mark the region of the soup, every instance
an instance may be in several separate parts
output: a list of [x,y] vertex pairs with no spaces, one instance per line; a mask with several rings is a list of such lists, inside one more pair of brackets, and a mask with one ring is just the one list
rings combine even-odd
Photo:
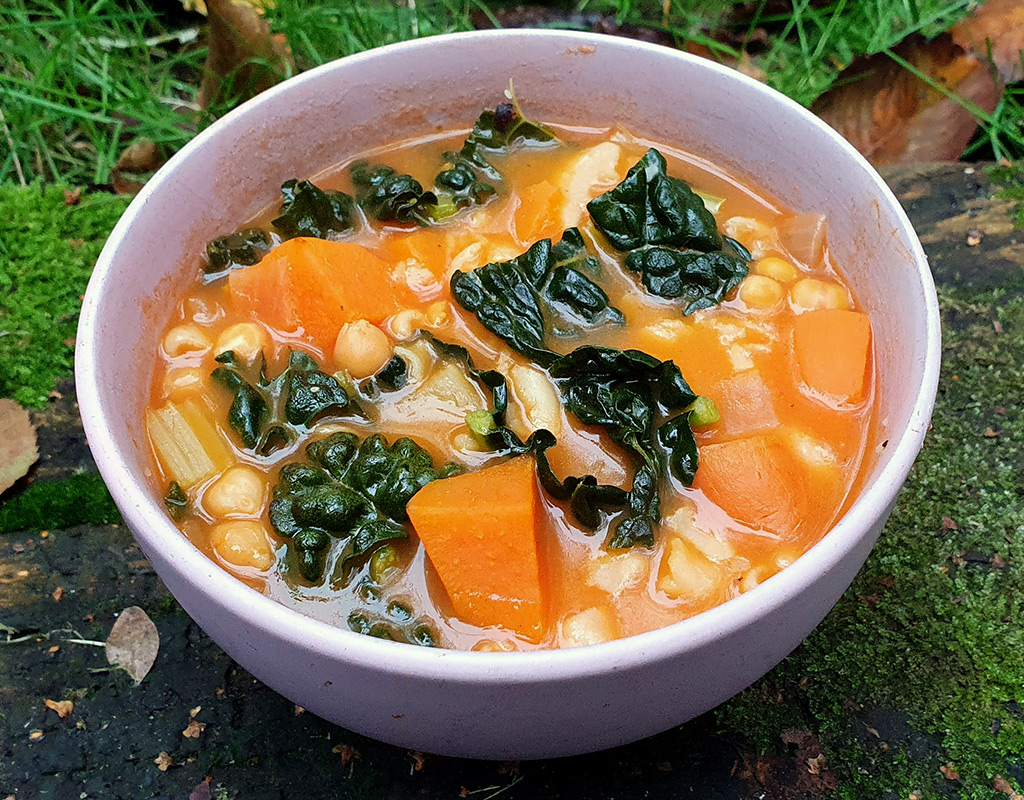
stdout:
[[870,322],[829,257],[824,216],[789,213],[764,193],[691,154],[627,133],[547,126],[527,120],[514,99],[482,115],[471,132],[429,137],[361,154],[314,181],[287,181],[281,207],[211,244],[163,337],[145,421],[169,512],[192,542],[238,579],[302,613],[363,633],[423,645],[482,650],[522,650],[585,645],[645,632],[694,615],[758,586],[817,542],[847,505],[864,459],[874,395]]

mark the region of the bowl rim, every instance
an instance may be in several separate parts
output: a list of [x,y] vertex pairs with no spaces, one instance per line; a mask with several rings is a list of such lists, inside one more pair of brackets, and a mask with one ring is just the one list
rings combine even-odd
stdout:
[[[937,390],[940,360],[939,307],[926,255],[906,215],[892,191],[858,151],[810,111],[766,85],[715,62],[655,44],[595,33],[514,29],[445,34],[402,42],[350,55],[303,72],[247,101],[198,134],[157,172],[122,215],[101,252],[82,304],[74,369],[84,429],[101,474],[136,539],[160,553],[201,594],[246,625],[291,641],[329,658],[370,665],[379,672],[479,684],[536,683],[608,672],[666,659],[700,647],[753,624],[813,585],[855,549],[893,502],[923,443]],[[690,618],[651,631],[608,642],[576,648],[494,653],[412,647],[359,634],[304,615],[253,589],[220,567],[189,541],[171,521],[143,476],[132,471],[116,445],[111,422],[106,417],[97,375],[99,320],[105,285],[113,279],[116,252],[153,194],[162,188],[178,164],[230,127],[244,125],[250,113],[303,83],[362,62],[483,39],[520,37],[551,41],[552,48],[598,46],[670,61],[689,62],[749,91],[761,92],[809,125],[825,133],[873,183],[880,199],[892,207],[918,273],[925,306],[925,352],[921,385],[910,412],[908,428],[890,435],[891,458],[827,533],[793,563],[752,590]]]

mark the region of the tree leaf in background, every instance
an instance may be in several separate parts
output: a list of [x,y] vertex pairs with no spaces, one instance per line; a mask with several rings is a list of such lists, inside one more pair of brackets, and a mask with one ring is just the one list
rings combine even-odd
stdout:
[[133,679],[137,687],[154,665],[159,649],[159,635],[155,625],[142,608],[133,606],[123,610],[114,624],[106,641],[106,659],[109,664],[123,668]]
[[28,412],[16,401],[9,399],[0,399],[0,493],[5,491],[26,474],[30,468],[39,459],[36,431],[32,423]]
[[355,202],[351,196],[342,192],[321,189],[309,181],[300,181],[293,179],[282,184],[283,202],[280,211],[280,215],[270,223],[286,237],[307,236],[326,239],[330,233],[343,233],[353,229],[352,214]]

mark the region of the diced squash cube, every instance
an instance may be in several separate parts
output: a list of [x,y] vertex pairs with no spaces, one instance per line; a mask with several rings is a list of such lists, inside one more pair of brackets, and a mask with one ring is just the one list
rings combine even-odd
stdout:
[[722,383],[719,392],[718,408],[721,416],[720,426],[730,436],[738,436],[778,425],[778,420],[775,410],[773,392],[757,370],[750,369],[729,378]]
[[772,434],[760,434],[755,436],[702,446],[694,487],[701,490],[734,519],[755,529],[761,529],[784,536],[794,531],[803,517],[805,486],[805,470],[793,457],[788,446]]
[[863,396],[871,343],[871,331],[868,317],[860,312],[837,309],[824,309],[801,314],[794,319],[794,351],[801,378],[808,388],[840,402],[858,402]]
[[255,265],[234,271],[229,275],[228,284],[236,310],[247,313],[279,331],[297,333],[325,352],[332,348],[342,324],[363,318],[377,325],[401,309],[417,304],[418,300],[406,284],[393,277],[393,266],[364,248],[349,242],[337,242],[298,236],[279,245]]
[[499,626],[533,639],[541,637],[545,627],[545,600],[541,584],[537,539],[539,504],[534,461],[530,456],[521,456],[496,466],[432,482],[416,493],[407,505],[409,518],[451,600],[456,616],[464,622],[484,627]]

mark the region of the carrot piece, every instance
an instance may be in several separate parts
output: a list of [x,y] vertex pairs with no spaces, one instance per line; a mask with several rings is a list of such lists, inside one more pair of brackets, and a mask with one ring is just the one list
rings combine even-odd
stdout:
[[800,314],[794,320],[794,349],[797,363],[802,380],[811,389],[841,401],[857,402],[863,395],[869,355],[871,335],[870,323],[866,315],[859,312],[836,309],[823,309]]
[[392,266],[364,248],[352,243],[297,237],[281,244],[255,265],[230,273],[228,283],[236,310],[258,317],[267,324],[283,332],[296,332],[321,349],[329,349],[342,325],[357,319],[378,323],[405,307],[417,305],[416,299],[407,286],[392,278]]
[[705,445],[700,448],[700,460],[694,485],[736,520],[753,528],[759,528],[784,536],[793,532],[803,517],[804,472],[794,460],[788,447],[774,435],[763,434],[720,443]]
[[537,544],[537,517],[539,504],[533,458],[524,456],[482,470],[432,482],[416,493],[407,505],[408,515],[452,602],[456,616],[462,621],[479,626],[500,626],[531,638],[538,638],[544,630],[544,604]]
[[520,194],[520,204],[515,212],[514,219],[516,237],[520,243],[531,244],[541,239],[557,237],[562,231],[562,211],[565,201],[564,192],[548,180],[544,180],[523,189]]

